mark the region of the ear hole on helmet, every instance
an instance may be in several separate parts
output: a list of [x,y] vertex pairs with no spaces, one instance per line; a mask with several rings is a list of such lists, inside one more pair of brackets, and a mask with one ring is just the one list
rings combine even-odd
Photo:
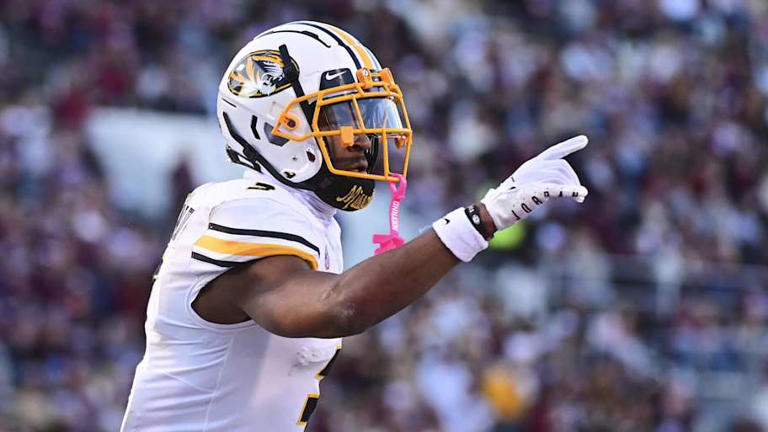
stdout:
[[288,139],[280,136],[274,135],[272,133],[273,126],[266,122],[264,122],[264,126],[263,130],[265,134],[267,139],[270,143],[278,146],[282,146],[288,142]]
[[315,162],[316,158],[316,156],[310,151],[306,151],[307,159],[308,157],[309,162]]

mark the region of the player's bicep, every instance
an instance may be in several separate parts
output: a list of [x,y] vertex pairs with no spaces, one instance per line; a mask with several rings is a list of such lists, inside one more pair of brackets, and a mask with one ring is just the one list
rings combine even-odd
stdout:
[[307,262],[295,256],[272,256],[255,261],[245,266],[231,270],[221,277],[217,283],[230,293],[229,297],[234,305],[258,324],[272,333],[287,337],[335,337],[340,314],[344,312],[334,297],[334,288],[339,275],[312,270]]

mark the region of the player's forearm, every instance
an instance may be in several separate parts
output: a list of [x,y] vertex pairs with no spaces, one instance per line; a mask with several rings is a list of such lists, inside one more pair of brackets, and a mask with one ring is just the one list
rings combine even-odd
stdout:
[[[234,299],[246,313],[266,329],[276,334],[287,337],[310,337],[333,338],[356,334],[398,312],[427,292],[431,287],[460,261],[443,243],[432,229],[399,248],[368,259],[340,274],[311,271],[298,259],[283,257],[268,258],[252,267],[250,277],[241,286],[234,282],[235,291],[242,293]],[[489,233],[495,229],[489,214],[480,205],[482,222],[489,225]],[[260,286],[277,286],[262,293]],[[251,285],[255,288],[242,288]]]
[[351,268],[335,278],[331,287],[324,293],[325,301],[330,301],[336,313],[334,326],[341,336],[356,334],[400,311],[425,293],[460,261],[447,249],[433,231],[429,230],[415,239],[399,248],[368,259]]
[[[403,309],[427,292],[431,288],[460,261],[442,242],[433,230],[428,231],[399,248],[368,259],[349,269],[337,277],[332,285],[324,294],[324,300],[331,301],[333,310],[337,312],[334,316],[334,332],[338,332],[338,336],[346,336],[359,333]],[[492,220],[484,205],[478,204],[482,221],[489,233],[496,232]]]

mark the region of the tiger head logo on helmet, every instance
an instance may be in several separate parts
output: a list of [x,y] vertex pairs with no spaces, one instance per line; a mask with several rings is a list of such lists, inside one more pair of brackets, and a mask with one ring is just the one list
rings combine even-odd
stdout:
[[217,105],[217,116],[227,142],[227,153],[231,161],[259,171],[265,170],[277,180],[289,186],[311,191],[331,206],[348,211],[363,209],[371,200],[375,181],[398,182],[398,175],[406,176],[412,140],[412,132],[401,92],[389,70],[382,67],[372,52],[349,34],[331,25],[309,21],[299,21],[282,25],[261,33],[242,48],[233,59],[220,83]]

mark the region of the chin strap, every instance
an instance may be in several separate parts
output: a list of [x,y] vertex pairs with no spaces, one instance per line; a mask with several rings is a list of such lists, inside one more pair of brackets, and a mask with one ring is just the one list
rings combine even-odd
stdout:
[[405,198],[407,187],[407,182],[403,176],[399,174],[391,174],[399,179],[397,187],[393,182],[388,184],[392,197],[390,201],[389,212],[390,234],[374,234],[372,240],[374,244],[379,244],[379,248],[377,248],[373,254],[377,255],[397,248],[404,244],[404,240],[399,235],[399,227],[400,205],[401,201]]

